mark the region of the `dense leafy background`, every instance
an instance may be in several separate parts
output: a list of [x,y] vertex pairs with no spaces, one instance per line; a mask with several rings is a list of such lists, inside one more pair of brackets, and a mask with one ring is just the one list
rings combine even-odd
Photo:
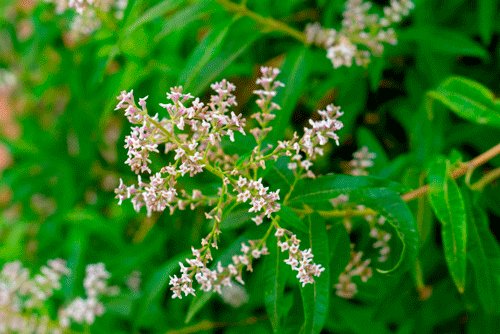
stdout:
[[[61,301],[82,294],[81,282],[86,264],[102,261],[113,274],[113,282],[121,286],[133,269],[141,271],[143,283],[139,294],[123,288],[120,296],[106,302],[107,312],[92,328],[92,333],[273,333],[296,333],[302,328],[309,333],[317,332],[324,322],[324,333],[493,333],[500,327],[500,250],[495,236],[500,230],[488,223],[499,219],[500,186],[496,180],[481,192],[469,190],[463,177],[453,181],[448,172],[459,160],[467,161],[497,144],[500,138],[500,106],[496,97],[500,92],[500,27],[497,22],[498,2],[494,0],[415,0],[416,8],[397,30],[400,41],[366,69],[357,67],[333,69],[323,50],[307,46],[278,32],[266,32],[250,18],[237,16],[213,1],[131,1],[121,22],[102,14],[103,27],[89,38],[74,42],[67,34],[70,15],[55,16],[52,4],[23,5],[23,1],[0,2],[0,66],[17,74],[18,82],[7,108],[20,124],[20,134],[14,137],[3,129],[2,140],[15,161],[1,175],[0,264],[19,259],[34,271],[49,258],[64,257],[74,274],[66,281],[59,297]],[[125,164],[124,137],[129,130],[123,116],[113,111],[119,91],[133,88],[136,96],[149,95],[149,109],[163,101],[170,86],[182,84],[192,94],[207,97],[211,82],[226,77],[237,85],[238,111],[246,115],[255,109],[252,93],[260,65],[279,66],[285,87],[276,98],[283,108],[276,121],[275,140],[301,129],[314,112],[332,102],[342,107],[345,127],[340,133],[341,147],[329,147],[327,156],[316,164],[317,173],[340,173],[356,149],[365,145],[378,155],[371,175],[402,183],[408,190],[428,182],[436,188],[428,197],[410,202],[408,210],[388,181],[351,191],[351,197],[396,214],[392,225],[399,228],[415,217],[418,234],[402,237],[407,249],[418,249],[420,262],[417,268],[411,255],[400,269],[389,275],[377,272],[366,284],[358,284],[359,293],[353,301],[335,296],[333,285],[349,259],[349,237],[333,217],[324,221],[314,212],[301,221],[289,209],[280,217],[312,245],[316,257],[330,263],[329,272],[312,287],[300,288],[286,265],[274,254],[256,263],[254,273],[246,277],[249,302],[235,309],[219,297],[200,293],[198,297],[172,300],[168,292],[168,276],[178,272],[178,264],[209,228],[201,210],[157,215],[136,214],[129,203],[119,207],[112,191],[120,177],[130,183],[134,176]],[[344,1],[276,1],[248,0],[248,8],[264,16],[270,16],[303,31],[306,23],[318,21],[327,27],[338,27]],[[222,248],[214,257],[228,258],[243,240],[259,238],[263,232],[237,209],[223,220]],[[182,186],[215,193],[215,180],[205,176],[187,180]],[[488,171],[500,167],[499,156],[472,174],[472,184]],[[276,166],[267,174],[272,187],[287,187],[286,175],[278,179]],[[229,150],[244,154],[252,145],[242,140]],[[450,244],[467,242],[467,253],[454,253]],[[376,9],[388,3],[377,0]],[[162,166],[159,158],[152,165]]]

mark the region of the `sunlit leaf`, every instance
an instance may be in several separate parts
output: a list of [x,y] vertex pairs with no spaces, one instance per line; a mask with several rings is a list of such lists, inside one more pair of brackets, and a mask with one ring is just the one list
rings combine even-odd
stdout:
[[320,333],[323,328],[327,316],[330,292],[330,280],[329,251],[328,238],[324,219],[314,212],[306,218],[309,229],[309,240],[314,256],[313,261],[317,264],[321,264],[325,269],[319,277],[314,277],[314,284],[307,284],[301,288],[301,293],[304,310],[305,322],[300,333]]
[[486,124],[500,128],[500,105],[495,98],[493,94],[489,89],[474,81],[460,77],[451,77],[441,84],[437,90],[428,92],[427,95],[431,99],[428,110],[432,113],[432,99],[438,100],[449,108],[459,116],[477,124]]
[[442,238],[446,261],[451,275],[459,291],[463,293],[465,288],[466,272],[466,254],[467,232],[467,218],[463,198],[459,188],[455,181],[449,175],[449,161],[441,158],[431,165],[428,172],[428,177],[431,188],[428,193],[429,200],[436,215],[442,226]]
[[500,248],[498,242],[489,229],[488,219],[486,214],[480,204],[473,201],[473,196],[468,189],[463,189],[462,193],[466,205],[468,222],[467,225],[467,256],[474,272],[475,287],[482,306],[488,314],[496,314],[500,312],[500,305],[498,302],[500,299]]
[[281,333],[283,310],[283,296],[286,280],[289,274],[290,270],[284,261],[287,259],[287,254],[283,252],[276,246],[277,242],[276,237],[272,236],[268,243],[270,255],[267,255],[264,261],[264,278],[263,285],[265,297],[264,302],[274,333]]

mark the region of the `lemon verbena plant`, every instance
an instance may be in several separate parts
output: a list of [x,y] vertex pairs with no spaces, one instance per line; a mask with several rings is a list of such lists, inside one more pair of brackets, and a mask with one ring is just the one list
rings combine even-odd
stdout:
[[[271,192],[259,175],[259,171],[266,168],[266,163],[284,156],[291,157],[287,167],[294,172],[296,179],[314,177],[310,168],[316,157],[324,154],[322,146],[332,139],[338,144],[339,137],[335,132],[344,126],[338,119],[342,114],[339,107],[329,106],[324,110],[318,112],[321,117],[319,121],[309,120],[310,127],[304,128],[304,134],[300,137],[295,133],[290,141],[279,141],[275,144],[265,143],[266,136],[272,129],[273,111],[279,112],[280,106],[272,101],[278,88],[284,86],[277,78],[280,71],[276,68],[261,67],[261,76],[256,82],[261,88],[253,92],[259,97],[256,101],[259,111],[250,116],[255,121],[251,130],[245,129],[247,120],[231,110],[238,104],[233,93],[236,87],[225,79],[210,86],[216,92],[206,104],[183,91],[182,87],[174,87],[166,94],[171,103],[159,105],[167,111],[169,117],[160,119],[159,115],[150,116],[146,107],[146,96],[136,104],[132,91],[121,93],[116,109],[125,109],[125,115],[134,126],[130,135],[125,138],[128,157],[126,162],[136,174],[145,173],[150,175],[148,181],[138,174],[138,184],[127,186],[120,180],[120,185],[115,191],[120,204],[126,199],[130,199],[136,211],[144,207],[150,216],[155,211],[193,209],[199,206],[207,207],[205,218],[214,220],[213,228],[208,235],[201,240],[201,248],[192,248],[193,258],[187,259],[187,266],[180,262],[182,275],[169,278],[174,298],[196,293],[192,281],[197,281],[201,290],[222,292],[220,287],[230,285],[233,279],[244,285],[242,273],[245,268],[251,271],[253,260],[269,253],[265,242],[274,229],[281,252],[288,252],[288,259],[284,260],[297,272],[297,277],[303,285],[314,282],[314,276],[320,276],[324,269],[321,264],[314,263],[311,249],[300,250],[300,241],[293,232],[280,227],[276,213],[280,211],[281,201],[286,202],[289,194],[280,194],[280,189]],[[218,263],[216,269],[211,270],[207,267],[212,259],[211,248],[217,248],[220,232],[220,222],[225,210],[237,202],[248,203],[248,212],[255,214],[251,219],[258,225],[266,223],[268,230],[261,239],[241,244],[241,254],[232,256],[232,263],[225,267]],[[189,192],[176,186],[179,178],[209,172],[221,179],[216,196],[208,196],[196,189]],[[253,135],[256,145],[248,156],[239,157],[226,154],[220,140],[225,137],[235,142],[234,132]],[[150,169],[150,153],[167,154],[171,152],[172,162],[155,172]]]

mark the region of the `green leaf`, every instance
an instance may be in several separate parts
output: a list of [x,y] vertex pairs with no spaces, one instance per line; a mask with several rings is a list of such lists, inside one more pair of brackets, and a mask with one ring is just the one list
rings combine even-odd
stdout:
[[290,190],[295,181],[295,176],[292,171],[288,169],[289,157],[284,156],[279,158],[266,175],[265,178],[269,183],[270,188],[274,191],[280,189],[282,195],[289,193]]
[[223,217],[220,225],[220,229],[223,230],[229,230],[238,228],[242,226],[252,218],[256,215],[253,213],[248,212],[248,208],[243,208],[245,209],[240,209],[233,212],[231,212],[224,217]]
[[[224,70],[234,62],[261,34],[261,32],[249,30],[252,32],[244,31],[246,32],[244,36],[237,35],[233,36],[233,35],[227,37],[226,40],[231,41],[224,45],[220,53],[203,67],[191,84],[191,93],[195,96],[199,95],[202,92],[222,74]],[[242,32],[238,30],[238,34]]]
[[350,196],[350,201],[356,203],[360,203],[386,217],[388,223],[395,228],[399,239],[402,243],[402,251],[399,258],[390,257],[387,262],[388,267],[383,269],[377,267],[377,271],[384,273],[389,273],[402,266],[403,263],[413,266],[416,260],[418,251],[418,233],[414,219],[412,214],[406,203],[401,198],[401,196],[390,189],[382,188],[368,188],[353,192]]
[[175,31],[177,31],[185,27],[191,23],[200,19],[204,16],[216,10],[215,6],[213,6],[213,1],[199,1],[193,3],[187,7],[179,11],[173,15],[168,18],[165,22],[160,33],[155,37],[155,42]]
[[218,53],[227,34],[230,28],[235,21],[223,22],[214,28],[197,46],[189,58],[184,69],[180,74],[178,83],[184,87],[187,92],[192,91],[191,83],[201,69]]
[[454,30],[449,30],[443,27],[423,26],[418,26],[400,32],[398,38],[400,42],[417,42],[425,49],[429,49],[442,54],[468,56],[481,58],[485,60],[488,59],[488,53],[480,44],[474,41],[469,37]]
[[468,221],[467,226],[467,256],[472,266],[474,273],[475,287],[481,304],[487,314],[496,314],[500,313],[500,248],[498,242],[489,229],[488,219],[486,213],[479,203],[473,202],[472,195],[468,189],[463,189],[462,193],[464,198]]
[[330,280],[329,253],[328,236],[324,219],[315,212],[307,216],[307,222],[309,229],[309,240],[314,256],[313,260],[316,264],[320,264],[325,267],[325,271],[323,271],[319,277],[314,277],[314,283],[308,284],[301,288],[301,293],[304,310],[305,321],[300,333],[320,333],[325,323],[328,311],[328,307],[330,292]]
[[297,182],[297,184],[289,199],[289,203],[303,203],[307,203],[324,202],[347,192],[364,188],[387,188],[401,194],[408,191],[408,188],[396,182],[386,180],[375,177],[369,176],[332,175],[327,175],[313,179],[303,179]]
[[278,75],[277,79],[285,84],[285,87],[277,89],[277,96],[272,100],[276,103],[281,106],[281,110],[275,111],[276,117],[273,123],[273,129],[269,135],[276,140],[282,139],[284,132],[290,124],[292,114],[296,107],[305,86],[309,72],[308,61],[308,55],[309,49],[305,47],[300,47],[289,52],[281,69],[281,73]]
[[479,0],[478,3],[477,20],[479,25],[479,29],[483,43],[489,45],[494,31],[495,18],[497,13],[498,4],[498,0]]
[[429,167],[428,176],[430,187],[428,194],[429,200],[436,215],[442,226],[442,237],[445,256],[449,270],[454,282],[460,293],[464,293],[466,276],[466,253],[467,231],[467,219],[463,197],[457,184],[449,175],[449,161],[440,157]]
[[194,298],[192,299],[188,309],[185,321],[185,323],[189,323],[194,316],[201,310],[203,306],[205,306],[215,293],[212,291],[198,291],[198,292]]
[[287,278],[289,274],[290,270],[284,262],[287,257],[285,253],[280,251],[277,245],[276,237],[272,236],[268,243],[269,247],[270,255],[266,256],[264,263],[264,274],[263,285],[265,298],[264,301],[265,305],[274,333],[281,333],[281,327],[283,312],[283,295]]
[[398,237],[402,244],[402,250],[398,258],[390,257],[391,261],[384,262],[384,268],[377,268],[378,272],[387,273],[393,271],[404,263],[413,264],[416,259],[418,240],[418,234],[412,214],[405,202],[401,199],[400,194],[406,191],[406,187],[397,183],[373,177],[367,177],[340,175],[331,175],[317,178],[313,180],[305,179],[301,180],[290,197],[289,206],[293,208],[302,209],[304,204],[311,205],[313,209],[324,209],[331,206],[327,201],[342,194],[348,195],[350,204],[364,205],[384,215],[397,232]]
[[378,173],[382,168],[388,164],[388,158],[386,153],[383,147],[373,133],[369,130],[361,126],[357,132],[356,138],[359,146],[361,147],[364,146],[368,147],[370,152],[375,153],[376,157],[373,161],[374,165],[371,169],[370,167],[371,174],[378,175]]
[[168,288],[169,276],[174,275],[179,267],[179,262],[183,261],[185,258],[191,254],[184,253],[177,256],[169,261],[154,273],[150,279],[147,282],[144,289],[143,295],[139,301],[138,310],[134,318],[139,320],[145,316],[151,304],[160,298],[164,291]]
[[135,30],[143,25],[156,19],[172,11],[184,3],[187,0],[166,0],[159,3],[152,7],[147,10],[129,26],[124,30],[125,34],[127,35],[131,33]]
[[386,59],[383,57],[373,57],[368,72],[370,80],[370,84],[371,90],[376,91],[378,90],[379,83],[382,77],[384,68],[386,64]]
[[348,263],[350,259],[350,255],[351,249],[350,245],[351,243],[348,232],[343,224],[334,224],[331,229],[328,230],[330,249],[330,267],[331,285],[335,285],[338,281],[339,276],[344,270]]
[[281,203],[281,208],[278,214],[281,219],[282,224],[284,228],[294,230],[298,230],[303,232],[305,233],[309,232],[307,227],[304,223],[290,208],[282,204]]
[[490,90],[477,82],[461,77],[451,77],[441,84],[437,90],[428,92],[427,95],[430,99],[428,106],[428,111],[432,114],[432,100],[436,99],[451,109],[457,115],[472,122],[479,124],[486,124],[500,128],[500,106]]

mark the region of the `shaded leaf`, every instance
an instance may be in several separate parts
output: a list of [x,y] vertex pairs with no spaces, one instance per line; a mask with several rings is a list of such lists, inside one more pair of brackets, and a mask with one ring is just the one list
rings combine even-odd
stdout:
[[285,84],[285,87],[277,89],[277,96],[272,100],[276,103],[281,106],[281,110],[275,111],[276,117],[273,123],[273,129],[269,135],[276,140],[282,139],[284,132],[290,124],[292,114],[296,107],[300,96],[307,81],[309,71],[308,64],[308,55],[309,49],[305,47],[300,47],[289,52],[281,69],[281,73],[278,75],[277,79]]
[[[199,72],[198,74],[191,84],[191,91],[193,95],[197,96],[219,77],[227,67],[231,65],[261,34],[259,31],[254,31],[247,25],[250,32],[246,31],[245,35],[233,35],[227,37],[228,43],[224,45],[219,54],[205,65]],[[245,21],[239,21],[241,26]],[[236,33],[242,33],[239,29]]]
[[370,174],[378,175],[378,173],[382,168],[388,164],[388,158],[387,154],[382,146],[379,141],[371,131],[363,127],[360,127],[356,134],[356,138],[357,142],[360,147],[366,146],[371,153],[375,153],[374,166],[369,169],[371,171]]
[[188,93],[192,89],[191,84],[193,80],[201,69],[218,53],[232,24],[228,22],[223,22],[215,27],[197,46],[189,58],[185,67],[179,77],[179,85],[182,85]]
[[160,33],[155,37],[155,41],[157,41],[171,33],[179,30],[185,27],[191,23],[198,20],[204,16],[216,10],[215,6],[213,6],[213,1],[198,1],[200,2],[195,2],[171,16],[166,20],[164,24]]
[[477,10],[479,29],[483,43],[489,45],[494,31],[495,18],[497,13],[498,1],[494,0],[478,0],[478,12]]
[[178,7],[183,4],[187,0],[169,0],[167,1],[162,1],[154,6],[147,10],[129,26],[124,30],[126,34],[130,34],[136,29],[147,23],[156,19],[170,12]]
[[285,196],[285,194],[288,194],[291,188],[295,181],[295,177],[292,171],[288,168],[288,164],[291,158],[284,156],[286,157],[280,157],[272,167],[268,173],[266,174],[265,178],[269,183],[271,189],[274,190],[280,189],[281,196]]
[[411,28],[400,32],[398,38],[400,42],[407,41],[420,43],[423,48],[432,50],[443,54],[467,56],[478,57],[484,59],[488,59],[488,53],[481,45],[467,36],[456,31],[447,29],[442,27],[435,27],[426,25]]
[[138,310],[135,318],[139,319],[143,318],[146,314],[151,304],[160,298],[164,291],[168,288],[169,276],[174,275],[179,268],[179,262],[183,261],[190,254],[186,253],[183,253],[169,261],[154,273],[150,279],[147,282],[144,289],[143,295],[139,302]]

